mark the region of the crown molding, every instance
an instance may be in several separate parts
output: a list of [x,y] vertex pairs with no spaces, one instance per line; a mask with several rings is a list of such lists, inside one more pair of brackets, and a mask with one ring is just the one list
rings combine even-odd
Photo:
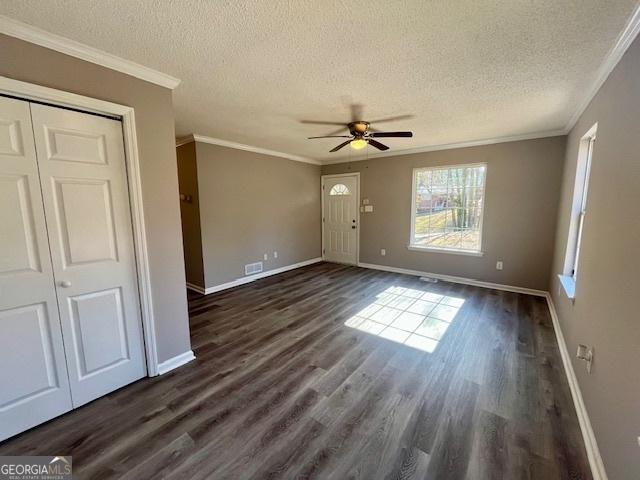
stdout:
[[174,89],[181,83],[179,79],[136,63],[52,33],[0,14],[0,33],[13,37],[89,62],[111,69],[169,89]]
[[352,157],[342,157],[334,159],[326,159],[321,163],[324,165],[353,162],[385,157],[390,157],[437,151],[453,149],[488,145],[518,141],[560,136],[566,135],[567,131],[563,129],[512,136],[491,138],[480,140],[447,144],[443,144],[399,150],[392,150],[366,155],[360,155]]
[[265,155],[283,158],[295,161],[317,165],[321,165],[321,162],[315,159],[267,149],[238,143],[197,134],[194,134],[177,140],[176,145],[177,146],[183,145],[192,141],[216,145],[234,149],[242,150]]
[[176,139],[176,147],[180,147],[181,146],[189,143],[194,142],[194,140],[193,135],[187,135],[189,136],[181,137]]
[[565,130],[570,132],[602,86],[610,74],[617,65],[631,44],[640,32],[640,2],[636,6],[625,27],[619,36],[615,44],[603,61],[599,68],[595,79],[581,103],[566,125]]

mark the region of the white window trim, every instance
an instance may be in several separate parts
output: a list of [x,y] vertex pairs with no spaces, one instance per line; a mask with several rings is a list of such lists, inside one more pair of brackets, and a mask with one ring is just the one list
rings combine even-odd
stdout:
[[567,297],[571,300],[575,300],[580,250],[583,236],[583,229],[587,211],[586,207],[591,168],[598,124],[596,122],[580,140],[573,194],[571,216],[563,270],[563,274],[557,275]]
[[[415,167],[412,170],[412,179],[411,208],[410,213],[411,217],[409,237],[408,250],[426,252],[453,254],[480,257],[484,255],[483,248],[483,238],[484,214],[486,199],[486,186],[488,166],[487,163],[479,162],[480,163],[461,164]],[[481,166],[485,168],[485,179],[482,207],[481,209],[479,230],[480,234],[480,242],[478,250],[474,250],[454,249],[438,247],[429,247],[413,244],[414,232],[416,216],[415,213],[416,203],[416,172],[423,170],[446,170],[454,168],[472,168]]]

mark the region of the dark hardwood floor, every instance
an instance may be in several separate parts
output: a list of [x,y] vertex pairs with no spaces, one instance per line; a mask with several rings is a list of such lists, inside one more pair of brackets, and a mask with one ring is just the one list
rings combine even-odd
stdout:
[[414,277],[351,267],[320,263],[209,296],[190,295],[191,335],[197,360],[161,377],[144,379],[0,445],[0,455],[73,455],[75,478],[198,478],[260,479],[264,478],[533,479],[591,479],[585,451],[545,300],[541,298],[450,283],[425,284]]

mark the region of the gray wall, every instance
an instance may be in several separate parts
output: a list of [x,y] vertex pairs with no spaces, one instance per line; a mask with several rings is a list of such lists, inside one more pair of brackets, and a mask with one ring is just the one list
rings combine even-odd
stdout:
[[[329,174],[361,171],[361,198],[369,198],[375,212],[361,214],[360,262],[370,263],[470,278],[497,283],[544,290],[548,289],[560,184],[565,146],[565,136],[458,149],[446,150],[322,166],[322,174]],[[411,251],[406,248],[409,241],[412,179],[412,168],[417,167],[450,165],[487,162],[487,169],[483,237],[484,256],[476,257],[445,253]],[[497,259],[504,261],[504,270],[498,271],[495,267]],[[386,256],[380,256],[380,248],[386,249]]]
[[[640,434],[640,318],[638,304],[640,284],[640,40],[637,38],[569,134],[568,139],[551,282],[551,291],[569,351],[573,355],[579,343],[595,346],[595,357],[592,373],[587,375],[584,363],[573,358],[573,364],[604,462],[610,480],[635,479],[640,478],[640,449],[637,438]],[[597,138],[594,148],[577,283],[575,304],[571,303],[559,289],[557,274],[562,272],[567,241],[579,143],[581,138],[597,122]]]
[[159,362],[190,350],[190,344],[180,223],[175,148],[174,120],[171,91],[127,75],[4,35],[0,35],[0,50],[2,57],[0,64],[0,75],[23,81],[130,106],[135,109],[145,219],[146,225]]
[[[264,264],[264,270],[270,270],[321,256],[320,170],[319,166],[251,152],[196,142],[197,162],[204,273],[206,287],[211,287],[243,277],[245,264],[263,260],[263,254],[267,252],[269,259]],[[273,251],[278,251],[278,259],[273,258]]]
[[180,202],[186,278],[188,283],[204,288],[204,276],[201,233],[196,152],[195,142],[191,142],[177,147],[177,157],[179,188],[180,193],[192,197],[190,202],[184,200]]

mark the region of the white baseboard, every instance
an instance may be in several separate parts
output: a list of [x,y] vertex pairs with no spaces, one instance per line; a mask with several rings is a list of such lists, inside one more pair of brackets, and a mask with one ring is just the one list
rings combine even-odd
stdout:
[[363,263],[358,263],[359,267],[404,274],[436,278],[440,280],[456,283],[464,284],[486,288],[545,297],[547,296],[547,292],[545,291],[515,286],[486,282],[468,278],[427,272],[375,264]]
[[552,320],[565,372],[569,385],[583,438],[592,474],[594,480],[607,480],[607,476],[602,459],[581,392],[573,367],[571,359],[560,325],[558,316],[551,295],[547,292],[546,297]]
[[186,284],[186,288],[190,290],[194,291],[201,294],[205,294],[205,289],[202,287],[198,285],[187,282]]
[[262,272],[244,277],[222,284],[211,287],[205,289],[204,294],[206,295],[210,294],[231,288],[249,283],[257,280],[263,278],[281,273],[291,270],[309,265],[323,261],[321,257],[317,257],[312,259],[307,260],[275,269]]
[[195,359],[196,358],[192,350],[183,353],[158,364],[158,375],[162,375],[183,365]]

